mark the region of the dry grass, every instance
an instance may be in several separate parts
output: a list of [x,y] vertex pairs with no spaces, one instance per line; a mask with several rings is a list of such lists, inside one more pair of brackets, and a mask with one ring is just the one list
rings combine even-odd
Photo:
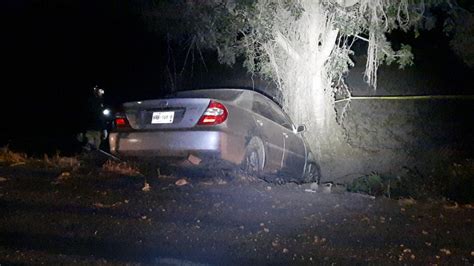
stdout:
[[54,156],[50,157],[46,154],[44,154],[43,158],[43,162],[47,165],[53,167],[64,168],[68,168],[75,169],[79,167],[81,163],[80,164],[80,160],[76,157],[71,157],[61,156],[59,152],[54,155]]
[[29,158],[26,153],[17,152],[13,151],[7,146],[0,148],[0,163],[5,163],[11,166],[21,165],[30,162],[40,162],[50,167],[65,168],[76,169],[80,164],[80,160],[76,157],[71,157],[61,156],[59,152],[55,154],[55,155],[51,157],[46,154],[45,153],[42,159]]
[[6,163],[12,165],[17,165],[26,163],[28,159],[27,155],[23,153],[15,152],[11,150],[10,150],[8,146],[6,146],[0,149],[0,163]]
[[141,174],[138,168],[129,164],[126,162],[116,162],[111,160],[107,160],[102,166],[102,171],[109,173],[124,175],[141,175]]

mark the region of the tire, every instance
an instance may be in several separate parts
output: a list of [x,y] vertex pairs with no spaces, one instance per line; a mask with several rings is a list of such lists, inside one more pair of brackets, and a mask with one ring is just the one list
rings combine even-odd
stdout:
[[263,145],[262,141],[258,138],[253,138],[247,146],[245,155],[241,165],[244,172],[248,175],[257,177],[261,177],[262,175],[265,158],[265,154]]
[[319,184],[320,182],[321,176],[320,169],[319,165],[313,162],[309,162],[306,168],[304,179],[303,181],[306,183],[315,183],[315,182]]

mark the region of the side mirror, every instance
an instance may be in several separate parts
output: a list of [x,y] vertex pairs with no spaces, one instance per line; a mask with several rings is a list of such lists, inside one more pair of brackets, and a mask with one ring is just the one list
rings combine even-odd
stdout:
[[304,125],[298,125],[296,131],[297,133],[301,133],[305,131],[306,131],[306,126]]

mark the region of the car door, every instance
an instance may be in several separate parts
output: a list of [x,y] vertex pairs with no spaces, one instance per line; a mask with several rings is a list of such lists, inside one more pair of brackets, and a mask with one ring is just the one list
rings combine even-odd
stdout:
[[281,108],[272,102],[270,102],[271,110],[274,114],[274,119],[281,127],[280,131],[284,138],[284,148],[282,160],[282,164],[281,171],[284,176],[288,178],[295,179],[299,179],[303,174],[306,161],[306,149],[304,141],[300,133],[295,132],[293,124],[288,117],[282,110]]
[[268,174],[276,174],[281,170],[283,163],[282,159],[284,152],[284,137],[281,133],[281,126],[274,121],[274,115],[271,111],[271,107],[263,96],[255,94],[252,103],[252,110],[254,113],[254,119],[256,127],[256,134],[262,139],[265,149],[265,154],[264,171]]

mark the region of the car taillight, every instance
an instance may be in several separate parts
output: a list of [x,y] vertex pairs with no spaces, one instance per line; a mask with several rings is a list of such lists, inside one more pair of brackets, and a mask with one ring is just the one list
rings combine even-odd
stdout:
[[214,101],[211,100],[209,105],[204,113],[201,117],[198,123],[198,125],[215,125],[223,123],[226,119],[228,115],[228,112],[224,105],[218,102]]
[[118,128],[129,128],[130,126],[127,119],[124,117],[116,117],[115,120],[115,127]]

